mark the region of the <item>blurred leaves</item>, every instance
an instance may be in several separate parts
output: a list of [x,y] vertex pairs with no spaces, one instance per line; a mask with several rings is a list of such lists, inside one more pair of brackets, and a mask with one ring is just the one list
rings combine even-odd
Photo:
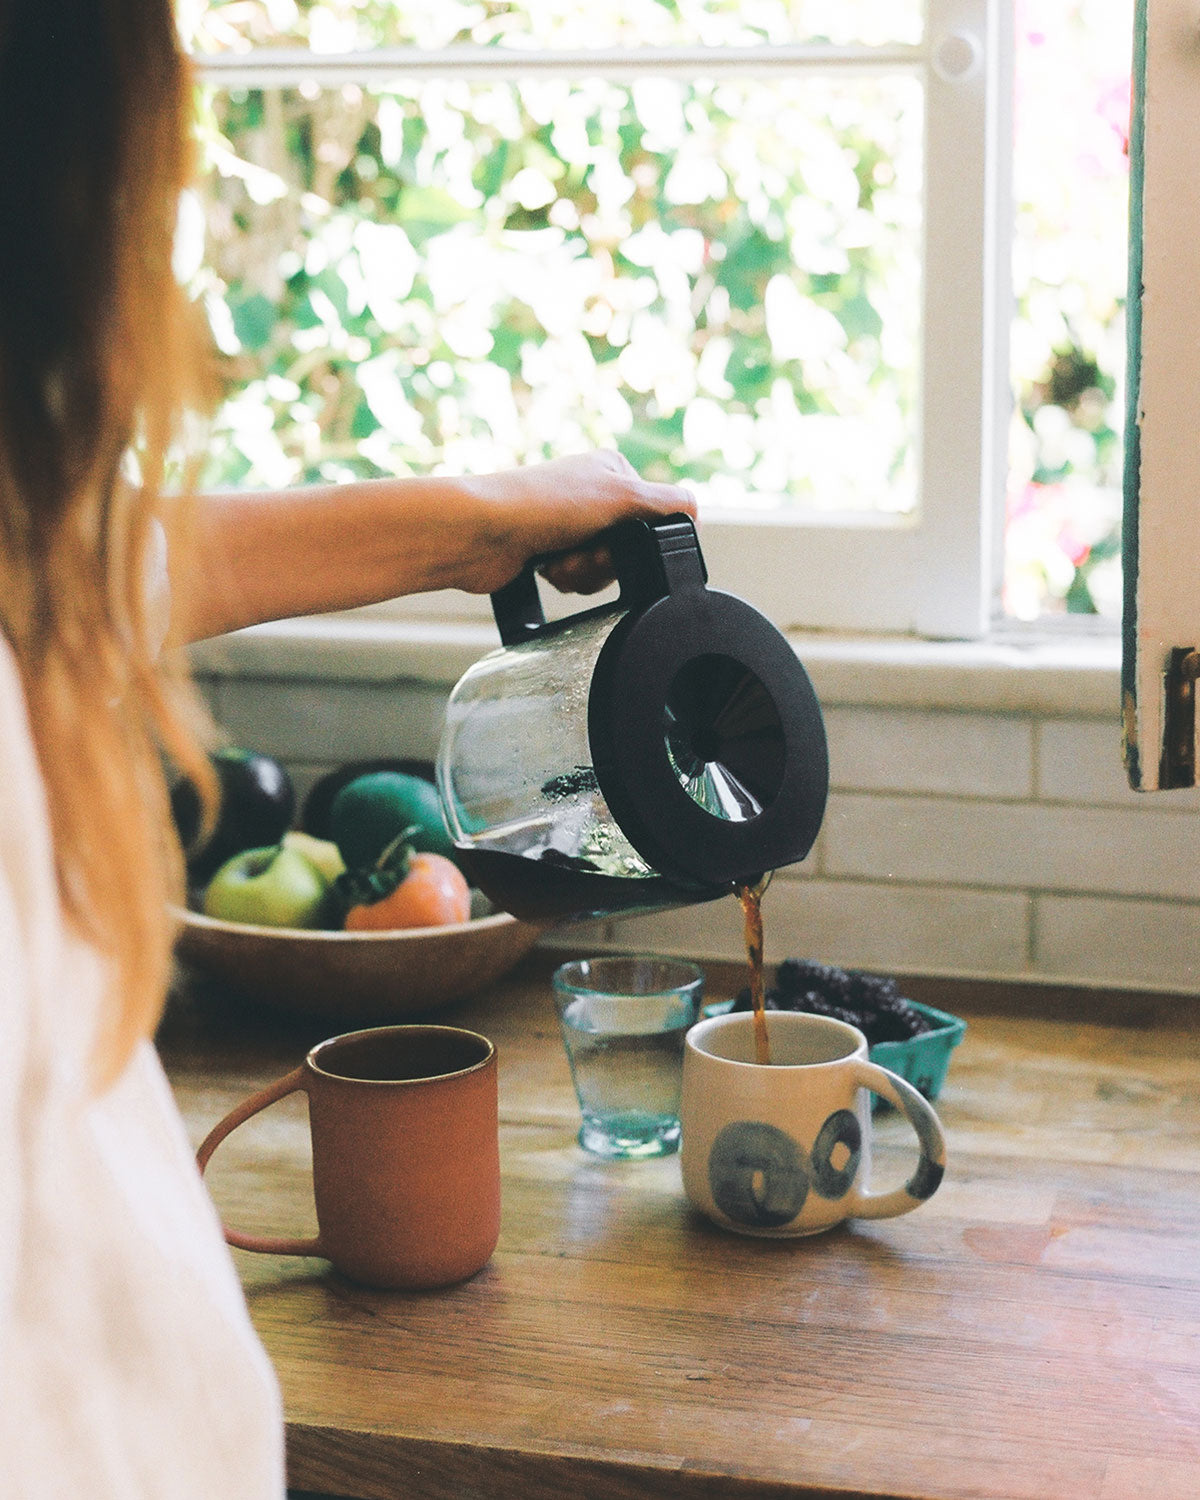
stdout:
[[[830,510],[907,510],[914,502],[919,287],[920,89],[910,77],[706,83],[647,77],[630,84],[538,78],[516,83],[433,80],[408,89],[205,90],[201,113],[207,241],[195,281],[228,364],[230,398],[220,415],[207,482],[279,483],[414,472],[480,472],[597,445],[619,446],[648,477],[690,481],[703,499],[728,506],[788,504]],[[375,11],[346,3],[336,9],[357,25]],[[211,14],[259,15],[230,3]],[[317,7],[292,6],[297,26]]]
[[252,46],[304,46],[327,52],[377,46],[444,47],[456,42],[490,45],[584,47],[687,44],[732,45],[825,39],[837,43],[918,42],[921,36],[922,0],[705,0],[606,0],[602,6],[571,0],[437,0],[437,4],[400,5],[394,0],[177,0],[184,34],[192,45],[203,51],[244,50]]

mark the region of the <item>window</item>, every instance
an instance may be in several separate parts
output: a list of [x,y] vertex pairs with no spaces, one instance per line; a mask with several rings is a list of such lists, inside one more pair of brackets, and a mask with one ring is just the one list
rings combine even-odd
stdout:
[[207,190],[185,210],[179,257],[204,299],[235,384],[220,423],[210,482],[268,483],[444,469],[479,470],[613,442],[645,473],[684,478],[701,496],[711,572],[785,625],[971,637],[987,628],[998,575],[998,517],[1007,459],[1011,10],[998,0],[603,0],[449,0],[403,8],[384,0],[220,0],[194,7],[189,36],[200,63]]
[[1031,621],[1071,615],[1060,623],[1077,630],[1087,614],[1114,623],[1122,606],[1121,505],[1125,395],[1125,328],[1131,64],[1134,0],[1018,0],[1015,9],[1014,172],[1014,316],[1011,359],[1015,400],[1011,425],[1004,603],[1007,616]]

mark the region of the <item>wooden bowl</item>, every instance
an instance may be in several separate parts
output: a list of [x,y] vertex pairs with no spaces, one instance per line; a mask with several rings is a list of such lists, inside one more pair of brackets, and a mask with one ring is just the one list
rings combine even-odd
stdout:
[[468,996],[503,976],[527,953],[544,929],[500,912],[445,927],[376,932],[313,931],[269,928],[223,921],[189,911],[175,911],[180,924],[176,945],[177,956],[258,1002],[287,1011],[356,1022],[385,1023],[432,1010]]

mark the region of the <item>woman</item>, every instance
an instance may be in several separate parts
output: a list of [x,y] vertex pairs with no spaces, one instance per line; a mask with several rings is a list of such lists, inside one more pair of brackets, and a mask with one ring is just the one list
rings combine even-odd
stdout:
[[[619,516],[693,508],[677,488],[643,483],[619,458],[598,454],[477,480],[387,481],[269,495],[208,497],[184,509],[159,491],[165,452],[200,384],[196,336],[169,270],[177,197],[187,172],[189,87],[167,0],[0,0],[0,1493],[17,1500],[70,1496],[250,1500],[282,1494],[282,1427],[277,1392],[150,1041],[163,999],[172,936],[165,912],[182,885],[161,770],[162,756],[203,780],[197,713],[177,651],[160,653],[150,572],[159,521],[169,536],[173,643],[265,620],[448,586],[488,592],[511,578],[531,554],[573,547]],[[583,551],[557,568],[556,583],[589,589],[602,579],[604,560]]]

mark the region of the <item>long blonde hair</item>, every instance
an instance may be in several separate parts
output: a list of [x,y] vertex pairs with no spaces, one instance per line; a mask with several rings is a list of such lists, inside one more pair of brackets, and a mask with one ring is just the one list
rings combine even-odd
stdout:
[[[163,755],[212,793],[195,701],[179,651],[159,654],[146,578],[156,519],[163,521],[173,550],[183,548],[182,507],[161,494],[164,466],[181,411],[199,392],[200,336],[170,265],[179,194],[190,167],[190,81],[168,0],[77,0],[68,10],[41,0],[0,0],[0,627],[17,657],[48,797],[62,906],[70,924],[107,959],[113,985],[96,1053],[100,1080],[115,1078],[137,1040],[153,1032],[168,980],[172,934],[167,905],[182,892],[182,863],[171,825]],[[172,607],[177,637],[186,607],[177,585]]]

